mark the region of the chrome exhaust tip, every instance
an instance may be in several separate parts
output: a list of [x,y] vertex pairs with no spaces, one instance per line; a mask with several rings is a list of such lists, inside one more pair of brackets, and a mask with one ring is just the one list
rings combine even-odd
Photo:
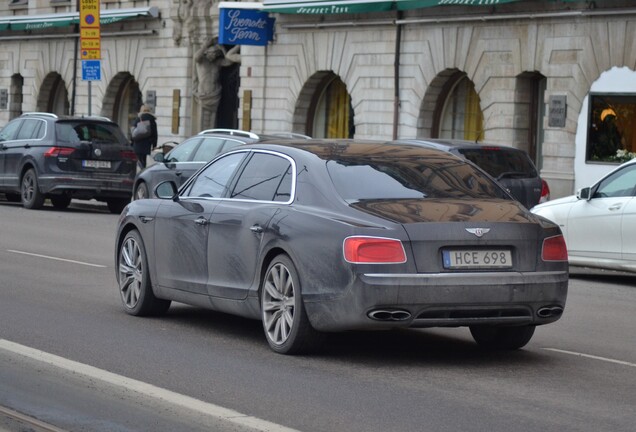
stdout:
[[564,309],[560,306],[548,306],[540,308],[537,311],[537,315],[542,318],[557,317],[561,315],[562,315]]
[[379,321],[403,321],[407,320],[411,318],[411,313],[405,310],[390,310],[378,309],[372,311],[368,313],[369,318]]

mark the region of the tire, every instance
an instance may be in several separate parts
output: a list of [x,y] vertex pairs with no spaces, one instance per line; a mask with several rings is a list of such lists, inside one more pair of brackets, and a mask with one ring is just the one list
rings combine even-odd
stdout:
[[133,197],[134,200],[145,199],[149,198],[149,193],[147,184],[144,182],[140,182],[136,188]]
[[6,192],[5,197],[8,202],[14,202],[14,203],[22,201],[21,200],[21,196],[20,194],[12,193],[7,193]]
[[71,201],[71,197],[67,195],[52,195],[54,196],[50,196],[51,204],[52,202],[53,207],[60,210],[65,209],[70,205]]
[[147,257],[144,244],[138,231],[134,230],[127,233],[121,244],[118,255],[118,269],[117,273],[120,295],[126,313],[137,316],[163,315],[168,309],[171,302],[167,300],[159,299],[153,293],[149,274]]
[[107,206],[110,212],[116,214],[120,214],[126,206],[130,201],[129,199],[119,198],[112,198],[105,201],[107,202]]
[[23,207],[29,209],[38,209],[42,208],[46,197],[40,192],[38,182],[37,176],[34,169],[32,168],[27,170],[21,181],[21,199]]
[[536,327],[534,326],[510,326],[506,327],[488,326],[471,326],[470,331],[477,344],[485,348],[494,349],[516,350],[523,347],[529,342],[533,335]]
[[296,268],[290,258],[285,255],[279,255],[270,263],[262,281],[261,292],[261,315],[266,338],[272,350],[281,354],[298,354],[316,350],[321,343],[324,335],[316,331],[311,325],[306,314],[301,293],[301,288]]

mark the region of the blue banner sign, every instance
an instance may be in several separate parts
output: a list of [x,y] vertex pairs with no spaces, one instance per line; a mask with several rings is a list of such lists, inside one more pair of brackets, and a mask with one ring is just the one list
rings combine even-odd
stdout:
[[275,19],[268,16],[268,13],[250,9],[242,9],[220,8],[220,17],[219,44],[236,45],[249,45],[266,46],[268,42],[273,40],[274,25]]

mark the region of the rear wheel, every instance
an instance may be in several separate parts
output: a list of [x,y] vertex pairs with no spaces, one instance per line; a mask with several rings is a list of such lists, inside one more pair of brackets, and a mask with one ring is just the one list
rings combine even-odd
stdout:
[[21,182],[21,198],[23,206],[28,209],[38,209],[42,207],[46,197],[40,192],[38,182],[37,176],[34,169],[30,168],[24,175]]
[[71,197],[67,195],[55,195],[50,197],[51,202],[55,209],[65,209],[70,205],[71,201]]
[[145,199],[149,198],[149,193],[147,184],[144,182],[140,182],[138,186],[136,187],[134,195],[134,199],[136,200]]
[[307,316],[302,299],[300,284],[297,271],[291,259],[285,255],[278,255],[270,264],[262,282],[261,305],[262,320],[266,338],[273,351],[283,354],[296,354],[316,349],[324,337],[312,327]]
[[122,212],[125,207],[130,201],[129,199],[119,198],[111,198],[111,199],[106,200],[109,211],[112,213],[118,214]]
[[159,315],[165,313],[168,309],[171,302],[168,300],[158,299],[153,293],[149,274],[147,257],[144,244],[139,233],[134,230],[128,233],[122,243],[118,255],[118,280],[121,299],[125,310],[128,314],[138,316]]
[[535,326],[510,326],[506,327],[486,326],[471,326],[470,331],[475,341],[482,347],[493,349],[502,349],[513,350],[521,348],[529,342],[533,335],[535,330]]

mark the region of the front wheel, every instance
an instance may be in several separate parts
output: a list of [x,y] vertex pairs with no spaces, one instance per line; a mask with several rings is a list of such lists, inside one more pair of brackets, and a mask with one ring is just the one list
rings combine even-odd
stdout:
[[24,208],[31,209],[38,209],[42,208],[46,197],[40,192],[38,182],[37,176],[34,169],[30,168],[24,175],[21,182],[21,198]]
[[521,348],[529,342],[533,335],[536,327],[534,326],[504,326],[500,327],[494,326],[471,326],[470,331],[475,341],[482,347],[492,349],[500,349],[513,350]]
[[303,304],[300,284],[297,271],[291,259],[285,255],[278,255],[269,265],[262,283],[261,302],[262,321],[266,338],[272,350],[282,354],[297,354],[315,349],[321,342],[323,335],[316,331],[310,324]]
[[165,313],[168,309],[170,305],[170,301],[157,298],[153,293],[149,274],[147,257],[144,244],[140,234],[134,230],[127,233],[118,252],[118,280],[121,299],[125,310],[128,314],[138,316],[159,315]]

